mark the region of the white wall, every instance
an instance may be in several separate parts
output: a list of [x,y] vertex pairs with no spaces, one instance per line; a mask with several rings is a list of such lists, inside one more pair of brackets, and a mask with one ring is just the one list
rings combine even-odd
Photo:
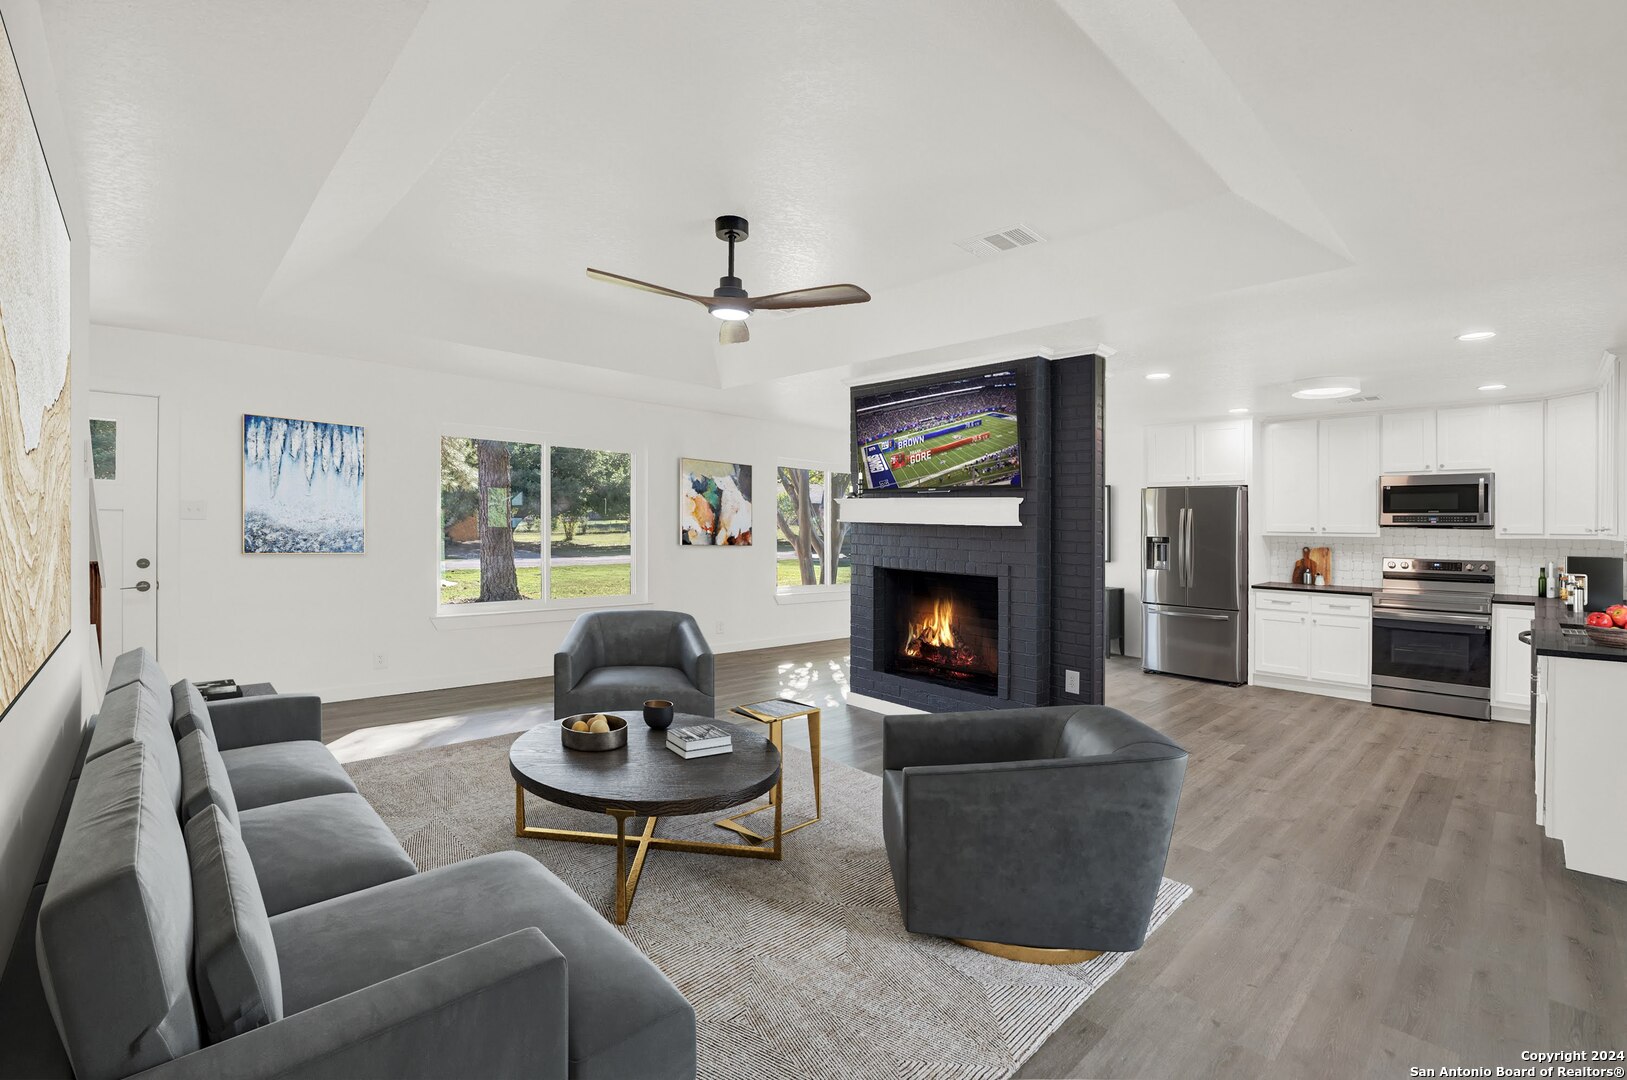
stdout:
[[[152,394],[160,398],[159,577],[159,660],[172,677],[265,679],[288,691],[316,692],[331,700],[550,675],[553,652],[576,613],[435,619],[439,521],[439,441],[443,433],[475,434],[635,452],[635,514],[640,514],[651,605],[691,612],[718,652],[847,636],[847,597],[811,603],[779,603],[774,594],[773,505],[776,463],[846,462],[846,416],[823,417],[825,428],[792,426],[338,358],[96,325],[91,385],[96,390]],[[241,555],[240,427],[245,412],[364,425],[367,433],[367,554],[360,556]],[[677,468],[680,455],[736,461],[754,466],[754,545],[749,548],[681,548],[677,540]],[[182,501],[205,500],[205,520],[180,520]],[[375,653],[386,654],[388,667],[374,670]]]
[[1138,658],[1142,654],[1141,499],[1145,469],[1144,426],[1139,419],[1116,412],[1109,393],[1104,414],[1104,443],[1106,483],[1112,488],[1111,557],[1105,568],[1106,586],[1125,588],[1125,647],[1127,655]]
[[1409,556],[1496,562],[1496,591],[1508,593],[1535,594],[1539,569],[1551,564],[1563,567],[1571,556],[1623,557],[1623,541],[1588,538],[1498,539],[1488,530],[1387,528],[1377,537],[1362,538],[1329,536],[1286,537],[1274,536],[1265,539],[1267,563],[1255,581],[1290,581],[1293,564],[1301,557],[1303,546],[1324,546],[1330,549],[1332,584],[1376,588],[1382,585],[1382,558]]
[[0,964],[8,954],[59,805],[83,729],[86,702],[95,708],[98,679],[89,662],[94,636],[88,621],[88,559],[85,524],[88,481],[82,469],[89,437],[84,411],[88,338],[87,239],[77,194],[77,177],[69,152],[37,2],[7,2],[0,6],[68,225],[72,242],[72,320],[70,390],[75,465],[72,492],[73,622],[70,634],[0,721],[0,881]]

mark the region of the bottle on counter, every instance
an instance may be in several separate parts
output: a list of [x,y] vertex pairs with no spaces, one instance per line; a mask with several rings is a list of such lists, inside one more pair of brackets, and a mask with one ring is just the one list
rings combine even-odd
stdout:
[[1548,594],[1547,590],[1548,578],[1546,567],[1540,567],[1539,572],[1536,595],[1542,598],[1546,598]]
[[1564,604],[1568,603],[1569,598],[1568,577],[1563,567],[1557,567],[1557,585],[1554,590],[1554,595]]

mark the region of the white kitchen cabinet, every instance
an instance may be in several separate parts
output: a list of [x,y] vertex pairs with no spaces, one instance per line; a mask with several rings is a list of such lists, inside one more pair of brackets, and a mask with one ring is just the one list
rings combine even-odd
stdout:
[[1150,425],[1145,429],[1146,451],[1146,480],[1149,485],[1190,483],[1194,476],[1194,426],[1189,424],[1169,425]]
[[1601,380],[1598,394],[1599,480],[1598,509],[1599,534],[1618,537],[1620,525],[1619,481],[1620,461],[1619,451],[1620,437],[1616,420],[1619,406],[1619,360],[1614,354],[1606,353],[1601,364]]
[[1319,518],[1316,532],[1341,535],[1378,535],[1379,426],[1377,416],[1362,416],[1318,421]]
[[1300,420],[1267,424],[1263,430],[1262,449],[1265,458],[1263,472],[1264,531],[1268,533],[1307,534],[1316,532],[1319,520],[1318,475],[1318,420]]
[[1369,699],[1372,624],[1370,598],[1358,594],[1256,589],[1252,591],[1253,611],[1252,637],[1253,681],[1258,685],[1360,700]]
[[1432,410],[1415,410],[1382,414],[1381,419],[1380,444],[1380,471],[1384,474],[1407,474],[1434,471],[1436,456],[1436,413]]
[[1493,718],[1524,723],[1529,721],[1531,654],[1529,646],[1519,640],[1518,634],[1531,629],[1534,618],[1534,606],[1519,604],[1495,604],[1492,613],[1492,668],[1491,701]]
[[1498,537],[1540,536],[1544,535],[1544,456],[1545,402],[1531,401],[1496,406],[1494,422],[1498,435],[1493,466],[1495,488],[1494,527]]
[[1495,454],[1495,406],[1476,406],[1439,409],[1436,413],[1436,451],[1434,467],[1437,471],[1452,472],[1493,469]]
[[1310,680],[1366,688],[1370,686],[1370,664],[1372,625],[1370,616],[1341,615],[1318,613],[1311,615],[1310,640]]
[[1201,483],[1248,484],[1252,452],[1252,425],[1249,420],[1201,423],[1194,427],[1194,479]]
[[[1302,679],[1309,678],[1311,667],[1308,602],[1286,603],[1272,595],[1256,595],[1254,627],[1251,643],[1255,672]],[[1303,599],[1290,593],[1283,595],[1298,600]]]
[[1247,484],[1249,480],[1252,429],[1249,420],[1181,424],[1151,425],[1145,429],[1147,483],[1154,485],[1197,483]]
[[1598,392],[1591,391],[1549,399],[1546,403],[1545,448],[1545,530],[1549,536],[1594,536],[1601,532],[1599,500],[1600,478],[1600,437]]

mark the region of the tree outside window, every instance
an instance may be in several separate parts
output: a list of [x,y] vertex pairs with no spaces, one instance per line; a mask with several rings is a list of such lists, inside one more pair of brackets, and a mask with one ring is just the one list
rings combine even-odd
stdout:
[[847,493],[851,480],[851,474],[782,466],[777,469],[778,487],[776,493],[776,583],[781,589],[821,585],[847,584],[851,577],[851,561],[845,526],[841,521],[837,500]]
[[552,525],[550,536],[550,596],[554,599],[626,595],[632,594],[632,455],[572,447],[554,446],[549,452]]
[[541,520],[541,445],[448,437],[441,444],[441,504],[442,550],[440,603],[449,604],[542,599]]

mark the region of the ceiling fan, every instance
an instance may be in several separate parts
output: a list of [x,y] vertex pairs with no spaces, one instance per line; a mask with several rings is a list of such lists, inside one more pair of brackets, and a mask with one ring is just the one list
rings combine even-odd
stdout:
[[838,284],[789,291],[751,298],[734,272],[734,245],[747,240],[750,225],[743,217],[727,215],[715,219],[715,231],[718,238],[727,242],[729,248],[727,273],[710,296],[691,294],[623,276],[591,268],[586,269],[589,278],[699,303],[723,322],[719,336],[720,344],[744,343],[750,337],[745,321],[754,311],[804,309],[862,303],[872,299],[867,291],[853,284]]

